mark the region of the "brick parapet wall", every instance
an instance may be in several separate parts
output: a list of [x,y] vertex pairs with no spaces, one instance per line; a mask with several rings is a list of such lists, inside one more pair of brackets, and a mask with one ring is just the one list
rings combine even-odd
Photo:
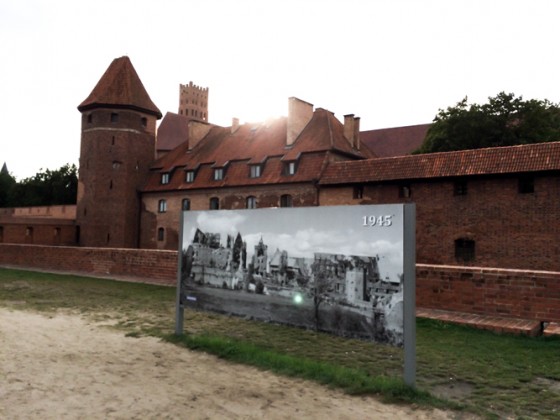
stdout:
[[[417,307],[465,312],[475,314],[530,319],[551,322],[560,322],[560,272],[498,269],[494,268],[417,264],[416,277],[416,285]],[[0,244],[0,265],[28,269],[77,273],[85,275],[116,278],[171,286],[176,285],[177,251],[157,250],[66,247],[55,247],[32,245]]]
[[0,265],[28,269],[75,273],[85,275],[105,277],[164,285],[175,285],[177,269],[177,251],[106,248],[66,247],[54,247],[35,245],[0,244]]
[[560,272],[519,270],[478,267],[468,267],[433,265],[417,264],[417,278],[416,287],[417,305],[428,308],[467,312],[476,314],[531,319],[556,322],[560,321]]

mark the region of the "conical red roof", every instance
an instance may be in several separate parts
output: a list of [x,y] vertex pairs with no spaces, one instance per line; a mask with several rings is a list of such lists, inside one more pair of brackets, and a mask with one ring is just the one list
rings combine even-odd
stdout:
[[130,60],[127,56],[114,59],[91,93],[78,107],[79,112],[94,108],[103,107],[132,108],[156,116],[158,119],[162,117],[162,113],[152,101],[142,83]]

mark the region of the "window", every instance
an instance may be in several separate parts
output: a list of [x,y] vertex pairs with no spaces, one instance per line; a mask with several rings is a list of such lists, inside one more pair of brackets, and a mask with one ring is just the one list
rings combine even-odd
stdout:
[[462,262],[467,262],[475,260],[475,241],[470,239],[461,238],[456,240],[455,241],[455,257],[457,261]]
[[188,183],[190,183],[194,182],[195,175],[194,171],[186,171],[185,181]]
[[454,184],[454,195],[457,196],[463,195],[467,195],[467,182],[463,180],[459,180],[461,181],[455,181]]
[[223,168],[218,168],[214,169],[214,180],[222,180],[223,178]]
[[118,113],[111,113],[110,119],[112,123],[117,123],[119,121],[119,117]]
[[88,114],[87,118],[87,122],[90,124],[91,124],[93,120],[93,116],[92,114]]
[[287,162],[285,166],[285,173],[288,175],[294,175],[296,172],[296,162],[294,161],[290,161],[292,162]]
[[411,188],[409,184],[404,184],[406,185],[401,185],[399,188],[399,197],[402,198],[410,198],[411,196]]
[[213,197],[210,199],[209,206],[210,210],[218,210],[219,208],[219,198],[215,197]]
[[261,175],[261,165],[250,165],[250,178],[259,178]]
[[158,212],[161,213],[165,213],[167,210],[167,203],[165,199],[160,199],[158,203]]
[[168,173],[162,173],[161,176],[161,184],[168,184],[170,179],[170,174]]
[[4,231],[3,226],[0,226],[0,243],[4,242],[3,241],[3,235]]
[[256,197],[252,196],[248,196],[246,200],[246,208],[249,209],[253,209],[257,208],[257,202]]
[[190,210],[190,200],[187,198],[186,198],[182,200],[182,205],[181,207],[183,211],[187,211]]
[[363,191],[364,189],[362,185],[357,185],[359,186],[355,186],[353,190],[353,198],[356,199],[362,199],[363,197]]
[[159,227],[161,228],[158,228],[157,236],[157,240],[159,241],[163,241],[165,236],[165,229],[163,227]]
[[147,118],[143,117],[141,119],[141,123],[142,127],[146,128],[147,126]]
[[292,196],[290,195],[282,195],[280,199],[280,206],[283,207],[292,207],[293,205],[292,200]]
[[534,177],[530,175],[526,175],[528,176],[523,176],[519,178],[518,187],[518,192],[521,194],[525,194],[534,193]]

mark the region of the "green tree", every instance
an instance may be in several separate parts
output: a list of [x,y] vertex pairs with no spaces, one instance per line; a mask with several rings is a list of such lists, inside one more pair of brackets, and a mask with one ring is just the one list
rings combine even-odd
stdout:
[[78,178],[77,173],[77,169],[75,165],[66,164],[57,170],[46,170],[38,173],[32,177],[28,178],[16,183],[12,189],[8,206],[13,207],[38,206],[76,204]]
[[415,153],[429,153],[482,148],[555,141],[560,141],[560,106],[547,100],[537,100],[533,99],[525,101],[521,96],[517,97],[512,93],[501,92],[494,97],[490,97],[488,103],[482,104],[468,104],[466,97],[455,105],[444,110],[440,109],[431,126],[422,145]]
[[4,164],[0,173],[0,207],[11,207],[11,197],[13,189],[16,184],[15,178],[9,173],[5,164]]

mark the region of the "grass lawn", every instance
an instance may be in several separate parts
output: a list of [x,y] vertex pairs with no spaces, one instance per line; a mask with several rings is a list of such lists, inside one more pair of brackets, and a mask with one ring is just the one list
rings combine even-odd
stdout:
[[403,354],[401,349],[358,340],[349,340],[305,330],[201,312],[185,311],[185,335],[180,338],[174,336],[175,288],[90,278],[7,269],[0,269],[0,307],[48,312],[65,310],[81,314],[97,321],[111,321],[129,336],[152,335],[192,348],[204,350],[233,361],[255,365],[282,374],[302,377],[341,388],[350,393],[375,393],[389,400],[463,410],[480,414],[485,417],[556,418],[560,416],[560,338],[535,338],[505,335],[422,319],[417,320],[417,390],[412,390],[401,383]]

